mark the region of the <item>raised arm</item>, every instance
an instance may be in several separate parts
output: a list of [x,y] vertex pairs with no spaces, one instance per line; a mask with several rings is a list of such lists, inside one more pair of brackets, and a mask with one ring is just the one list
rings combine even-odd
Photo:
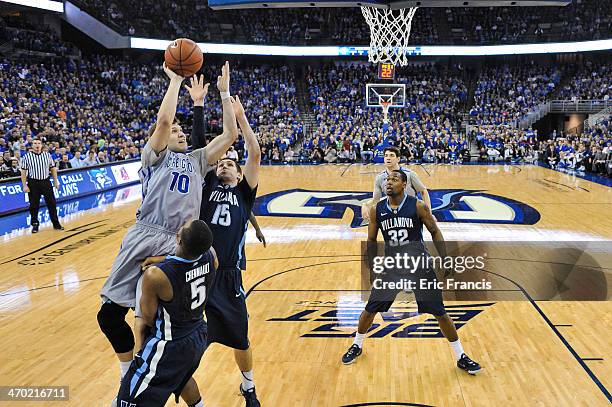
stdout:
[[227,61],[222,69],[222,75],[218,77],[217,86],[221,94],[223,113],[223,133],[212,140],[206,147],[206,157],[209,164],[212,165],[217,162],[235,141],[238,133],[235,114],[233,107],[233,100],[229,95],[229,87],[230,77],[229,64]]
[[261,157],[261,150],[257,139],[248,121],[242,104],[238,96],[235,96],[234,109],[236,117],[243,134],[245,142],[245,147],[248,155],[244,170],[244,175],[250,187],[255,188],[258,184],[258,180]]
[[206,137],[206,129],[204,115],[204,101],[208,92],[209,83],[204,84],[204,76],[201,74],[199,78],[195,76],[191,78],[191,86],[185,85],[185,87],[188,91],[194,104],[193,111],[193,124],[191,138],[192,148],[196,149],[204,147],[206,144],[205,135]]
[[157,117],[156,126],[154,131],[148,142],[157,155],[166,149],[171,131],[171,127],[175,117],[178,98],[181,84],[184,78],[171,71],[164,63],[163,68],[166,74],[170,79],[169,85],[160,107]]

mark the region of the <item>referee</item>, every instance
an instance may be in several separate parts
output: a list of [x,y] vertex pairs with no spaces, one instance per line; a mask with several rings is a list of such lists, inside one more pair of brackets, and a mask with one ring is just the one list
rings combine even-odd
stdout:
[[64,230],[64,228],[59,222],[53,188],[49,179],[50,172],[53,177],[55,188],[59,190],[59,183],[57,175],[57,169],[51,155],[47,152],[42,153],[42,143],[40,139],[36,138],[32,142],[32,150],[23,157],[21,161],[21,176],[24,192],[28,194],[30,204],[29,209],[31,217],[32,233],[37,233],[39,229],[38,213],[40,204],[40,196],[44,196],[45,200],[54,229],[59,230]]

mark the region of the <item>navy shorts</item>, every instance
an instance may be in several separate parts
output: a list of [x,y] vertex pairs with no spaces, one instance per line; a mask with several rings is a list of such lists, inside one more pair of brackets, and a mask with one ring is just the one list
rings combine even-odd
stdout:
[[155,407],[164,406],[173,392],[177,402],[181,392],[198,367],[201,359],[208,345],[207,340],[206,326],[204,325],[194,332],[183,338],[168,341],[159,339],[154,336],[149,337],[143,345],[142,351],[138,352],[128,371],[122,380],[119,392],[117,396],[117,406],[146,407]]
[[246,295],[242,286],[242,280],[241,271],[237,268],[233,269],[218,269],[205,309],[205,312],[208,326],[208,339],[209,343],[219,343],[232,348],[241,350],[245,350],[249,348],[248,331],[248,314],[246,304]]
[[[417,304],[419,313],[427,313],[436,316],[441,316],[446,314],[442,296],[442,291],[433,285],[432,288],[424,289],[413,289]],[[396,297],[404,289],[382,289],[378,290],[373,286],[365,309],[368,313],[387,312],[391,307]],[[414,274],[406,275],[402,275],[391,273],[379,277],[384,282],[397,282],[402,279],[414,281],[417,288],[422,280],[425,282],[433,284],[437,283],[437,279],[433,270],[420,270]]]

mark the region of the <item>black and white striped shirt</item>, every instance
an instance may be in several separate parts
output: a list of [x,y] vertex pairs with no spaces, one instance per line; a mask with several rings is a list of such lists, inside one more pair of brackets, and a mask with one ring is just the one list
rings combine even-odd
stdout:
[[55,164],[51,156],[48,152],[42,152],[39,154],[32,152],[28,152],[21,160],[21,169],[27,170],[28,178],[38,180],[44,180],[49,179],[50,173],[50,169],[55,166]]

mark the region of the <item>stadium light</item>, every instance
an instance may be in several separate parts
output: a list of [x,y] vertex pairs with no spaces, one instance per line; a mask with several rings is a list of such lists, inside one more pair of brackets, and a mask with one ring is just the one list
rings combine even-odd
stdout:
[[[483,56],[533,54],[568,53],[599,51],[612,49],[612,39],[594,41],[551,43],[504,45],[480,46],[418,46],[410,47],[408,53],[415,56]],[[277,46],[234,44],[208,43],[199,43],[203,53],[237,55],[291,56],[310,56],[319,57],[326,56],[330,57],[339,56],[367,56],[368,46]],[[164,50],[170,42],[169,40],[161,40],[130,37],[130,47],[135,49]]]
[[64,11],[64,6],[63,2],[47,0],[0,0],[1,3],[9,3],[24,6],[40,9],[63,13]]

